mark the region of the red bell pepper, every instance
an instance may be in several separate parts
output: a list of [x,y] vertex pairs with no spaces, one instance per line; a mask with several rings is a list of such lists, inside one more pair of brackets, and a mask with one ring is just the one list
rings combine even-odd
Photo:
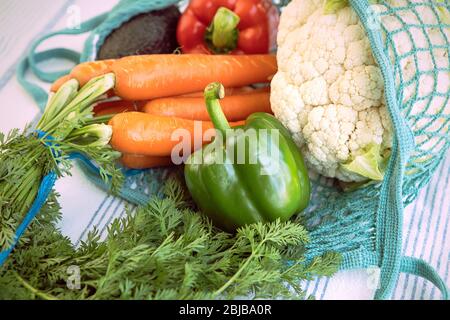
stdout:
[[177,38],[183,53],[227,54],[263,54],[268,53],[276,46],[276,35],[279,19],[278,9],[273,5],[271,0],[191,0],[189,5],[179,21],[177,31]]

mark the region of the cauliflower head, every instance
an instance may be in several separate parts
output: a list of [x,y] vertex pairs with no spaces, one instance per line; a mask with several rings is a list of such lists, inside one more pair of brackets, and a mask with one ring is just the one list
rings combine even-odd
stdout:
[[[278,33],[278,71],[271,82],[271,104],[274,114],[291,132],[294,140],[301,150],[309,167],[324,176],[347,182],[360,182],[368,179],[383,180],[383,170],[389,156],[393,138],[391,121],[385,104],[384,83],[381,72],[374,59],[369,41],[357,15],[348,5],[348,1],[312,0],[292,0],[282,13]],[[395,72],[396,82],[400,82],[399,73],[403,75],[405,83],[419,76],[419,81],[412,82],[401,91],[404,117],[416,117],[410,124],[418,146],[416,160],[420,158],[420,154],[426,154],[438,144],[435,140],[442,138],[433,133],[447,134],[448,130],[442,115],[450,112],[450,105],[444,96],[449,91],[450,75],[447,71],[449,67],[448,50],[443,49],[450,35],[450,31],[432,27],[426,31],[417,28],[414,33],[414,45],[406,32],[395,33],[394,48],[389,48],[391,57],[394,49],[400,55],[410,52],[414,47],[427,48],[427,38],[434,44],[443,47],[434,49],[432,54],[426,50],[417,53],[417,64],[414,55],[405,55]],[[418,25],[422,23],[437,24],[437,18],[429,7],[417,7],[420,19],[413,11],[400,13],[404,22]],[[381,14],[381,22],[388,32],[402,28],[401,23],[396,17]],[[432,96],[437,90],[442,95],[433,97],[426,111],[424,97]],[[391,0],[391,6],[404,6],[408,4],[405,0]],[[377,3],[373,8],[380,13],[386,12],[387,7]],[[422,72],[440,69],[436,82],[432,75]],[[417,120],[417,115],[426,113],[428,117]],[[329,13],[326,7],[331,4],[336,9]]]
[[[295,141],[302,151],[309,166],[326,177],[338,178],[343,181],[362,181],[368,178],[345,168],[349,162],[367,153],[370,146],[377,146],[381,154],[391,147],[391,127],[384,100],[383,77],[373,58],[369,41],[356,13],[349,7],[339,10],[334,14],[324,14],[324,0],[293,0],[283,11],[280,22],[278,40],[278,72],[272,80],[271,106],[275,115],[291,132]],[[377,179],[379,175],[375,174],[372,178]]]

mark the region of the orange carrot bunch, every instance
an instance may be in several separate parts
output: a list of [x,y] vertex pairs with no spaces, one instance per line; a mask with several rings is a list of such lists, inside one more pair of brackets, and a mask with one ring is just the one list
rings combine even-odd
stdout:
[[[270,103],[270,92],[268,88],[256,89],[247,86],[258,83],[268,83],[277,71],[276,58],[272,55],[242,55],[238,56],[222,55],[187,55],[159,55],[131,56],[116,60],[108,60],[83,63],[77,66],[67,75],[56,81],[51,88],[54,92],[69,79],[77,79],[81,85],[95,77],[110,73],[115,74],[115,83],[113,95],[120,100],[106,101],[98,104],[93,108],[97,116],[113,115],[109,123],[113,128],[112,147],[123,154],[121,163],[130,168],[141,169],[172,164],[171,157],[172,150],[179,142],[173,141],[172,136],[176,129],[185,129],[193,138],[196,121],[203,131],[213,128],[206,107],[203,96],[203,90],[209,83],[217,81],[223,83],[227,89],[227,95],[222,102],[223,112],[232,125],[241,125],[250,114],[257,112],[271,112]],[[200,141],[191,141],[192,151],[210,141],[201,137]]]

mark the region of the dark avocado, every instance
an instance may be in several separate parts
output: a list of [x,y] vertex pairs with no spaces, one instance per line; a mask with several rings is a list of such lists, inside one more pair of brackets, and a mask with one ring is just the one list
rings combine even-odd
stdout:
[[176,38],[176,32],[180,11],[175,5],[168,8],[138,15],[134,17],[119,28],[113,31],[106,39],[100,49],[97,57],[99,60],[119,58],[132,55],[155,54],[172,53],[179,47]]

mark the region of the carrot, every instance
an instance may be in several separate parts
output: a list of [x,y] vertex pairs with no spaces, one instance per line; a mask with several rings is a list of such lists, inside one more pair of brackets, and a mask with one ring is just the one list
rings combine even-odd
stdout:
[[155,157],[142,155],[128,154],[123,154],[120,160],[123,165],[128,168],[133,169],[147,169],[157,167],[169,166],[173,164],[170,157]]
[[112,101],[105,101],[97,103],[94,107],[94,112],[95,116],[99,116],[115,114],[124,112],[133,111],[139,111],[141,103],[133,101],[121,100],[116,100]]
[[[206,130],[214,128],[212,122],[204,121],[196,121],[172,117],[159,116],[137,112],[126,112],[115,115],[109,122],[113,129],[111,144],[114,149],[123,153],[136,154],[163,157],[170,156],[175,146],[179,145],[183,134],[186,134],[184,142],[191,151],[198,149],[204,144],[210,142],[210,138],[205,136]],[[242,125],[243,122],[233,123],[232,126]]]
[[167,54],[165,55],[154,55],[132,56],[120,59],[112,64],[111,69],[116,77],[115,91],[118,97],[128,100],[144,100],[185,94],[203,90],[210,82],[219,81],[226,87],[239,87],[255,83],[269,82],[277,70],[276,59],[274,55],[205,55],[187,54],[179,55]]
[[69,75],[64,76],[57,80],[51,87],[51,91],[56,92],[62,84],[71,79],[77,79],[80,85],[80,87],[87,83],[91,79],[105,74],[111,72],[111,67],[115,60],[112,59],[108,60],[85,62],[78,65],[73,68]]
[[70,76],[78,80],[81,86],[87,83],[91,79],[105,74],[111,72],[111,67],[115,60],[104,60],[100,61],[95,61],[82,63],[78,65],[71,71]]
[[71,75],[69,74],[64,76],[63,76],[56,80],[52,85],[50,89],[51,92],[56,92],[63,84],[72,79]]
[[[144,106],[143,111],[150,114],[165,116],[170,116],[194,120],[211,121],[207,111],[205,102],[203,97],[174,97],[172,98],[163,98],[150,101]],[[222,109],[228,121],[235,121],[244,120],[253,113],[258,112],[264,112],[271,113],[270,100],[270,92],[259,91],[261,92],[250,93],[248,92],[237,95],[226,96],[221,101]]]
[[115,100],[117,101],[108,101],[99,103],[94,106],[94,112],[95,116],[100,116],[120,113],[123,112],[131,111],[135,111],[137,110],[135,105],[133,101]]
[[[269,82],[277,70],[276,57],[272,55],[212,55],[190,54],[183,55],[167,54],[155,55],[130,56],[115,60],[107,60],[82,63],[74,68],[70,74],[70,78],[75,78],[83,85],[92,78],[111,72],[115,73],[116,79],[115,93],[120,97],[126,100],[143,100],[180,95],[202,91],[210,83],[214,81],[221,81],[225,87],[239,87],[257,83],[264,83]],[[53,90],[57,90],[62,81],[54,84]]]

